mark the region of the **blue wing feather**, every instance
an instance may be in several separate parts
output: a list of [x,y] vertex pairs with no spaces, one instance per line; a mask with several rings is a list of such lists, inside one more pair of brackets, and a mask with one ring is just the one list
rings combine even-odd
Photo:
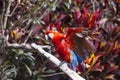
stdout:
[[80,63],[82,62],[82,57],[76,53],[75,53],[79,64]]
[[81,63],[82,62],[82,58],[77,54],[73,51],[69,49],[71,56],[71,61],[68,65],[69,67],[75,71],[76,71],[76,69],[80,62]]

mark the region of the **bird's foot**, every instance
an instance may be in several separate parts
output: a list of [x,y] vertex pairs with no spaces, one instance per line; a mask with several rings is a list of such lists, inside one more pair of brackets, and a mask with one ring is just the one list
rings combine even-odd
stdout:
[[63,61],[59,64],[58,68],[59,67],[62,66],[62,65],[67,62]]

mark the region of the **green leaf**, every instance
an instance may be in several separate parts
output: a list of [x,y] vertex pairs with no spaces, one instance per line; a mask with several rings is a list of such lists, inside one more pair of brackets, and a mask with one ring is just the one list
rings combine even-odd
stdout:
[[67,8],[70,9],[70,4],[65,2],[66,3],[64,3]]
[[29,65],[27,65],[23,62],[21,63],[24,65],[28,72],[30,76],[32,76],[32,72],[30,68],[27,66]]
[[72,1],[73,0],[68,0],[71,5]]
[[43,78],[39,77],[38,76],[37,80],[45,80]]
[[3,75],[4,73],[3,79],[6,79],[7,78],[7,80],[8,80],[8,78],[14,78],[13,77],[15,78],[17,75],[17,71],[18,69],[13,65],[7,65],[3,70]]

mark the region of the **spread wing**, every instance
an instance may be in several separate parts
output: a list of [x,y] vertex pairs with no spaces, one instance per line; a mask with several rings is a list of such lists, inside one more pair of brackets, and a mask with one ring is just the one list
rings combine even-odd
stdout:
[[73,38],[74,42],[74,51],[80,55],[83,59],[84,61],[93,51],[94,53],[96,49],[92,42],[86,38],[80,37],[82,36],[78,33],[76,33]]
[[83,28],[82,27],[78,27],[78,28],[73,29],[75,28],[69,28],[66,33],[66,40],[73,48],[74,52],[79,54],[82,58],[83,60],[87,58],[90,54],[90,53],[95,52],[96,48],[95,50],[95,47],[91,41],[86,38],[82,37],[80,33],[78,32],[82,32]]

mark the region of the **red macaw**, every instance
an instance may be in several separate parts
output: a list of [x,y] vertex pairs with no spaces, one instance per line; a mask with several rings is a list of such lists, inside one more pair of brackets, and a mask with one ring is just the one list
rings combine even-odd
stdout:
[[65,34],[63,34],[57,31],[49,30],[46,31],[46,34],[50,37],[53,44],[56,50],[56,51],[59,55],[62,60],[67,62],[70,64],[68,64],[73,70],[77,70],[76,69],[78,65],[78,64],[82,62],[82,57],[78,54],[74,52],[74,47],[75,43],[73,37],[74,39],[75,34],[79,32],[82,32],[83,28],[81,27],[77,28],[68,28]]

